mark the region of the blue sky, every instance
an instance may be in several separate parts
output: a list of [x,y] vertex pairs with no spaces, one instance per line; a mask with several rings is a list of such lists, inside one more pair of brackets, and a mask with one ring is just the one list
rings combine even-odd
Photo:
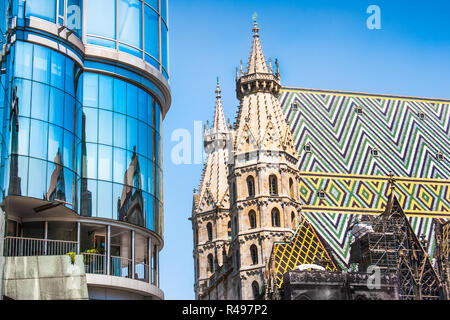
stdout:
[[[188,129],[192,134],[192,145],[194,145],[194,121],[212,121],[215,99],[216,76],[220,76],[224,109],[233,124],[239,102],[235,97],[235,69],[242,58],[245,66],[250,52],[252,36],[252,14],[257,11],[263,50],[266,57],[279,58],[282,86],[338,90],[450,99],[450,0],[433,1],[375,0],[370,1],[302,0],[287,1],[283,0],[229,0],[223,1],[207,0],[169,0],[170,54],[170,66],[172,97],[172,106],[164,121],[164,195],[165,217],[165,246],[161,255],[161,287],[168,299],[194,299],[193,284],[194,280],[192,227],[188,219],[191,215],[193,188],[198,186],[203,166],[199,164],[174,165],[171,160],[171,151],[178,141],[171,141],[171,133],[177,129]],[[381,30],[369,30],[365,24],[370,15],[365,12],[370,5],[378,5],[381,10]],[[196,143],[203,143],[199,135]]]

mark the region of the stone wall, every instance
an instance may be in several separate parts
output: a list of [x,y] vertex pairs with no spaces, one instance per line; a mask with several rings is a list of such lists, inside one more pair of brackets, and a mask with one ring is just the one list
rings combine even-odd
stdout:
[[77,256],[73,265],[70,256],[36,256],[34,257],[7,257],[5,263],[3,279],[4,291],[4,295],[9,298],[16,300],[88,300],[88,292],[84,265],[82,256]]
[[370,274],[364,273],[331,272],[325,271],[301,271],[296,270],[287,272],[283,277],[282,294],[284,300],[399,300],[398,289],[398,283],[397,276],[392,274],[381,274],[379,286],[373,288],[368,284],[371,282]]

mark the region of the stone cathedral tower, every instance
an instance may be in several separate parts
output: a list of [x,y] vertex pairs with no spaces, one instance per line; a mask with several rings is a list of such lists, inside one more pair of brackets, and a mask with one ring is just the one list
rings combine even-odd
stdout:
[[270,257],[274,242],[290,240],[299,222],[300,206],[297,195],[299,182],[297,166],[298,156],[289,127],[282,112],[278,98],[281,87],[277,60],[275,74],[270,59],[268,66],[263,54],[259,37],[259,29],[256,21],[253,30],[253,43],[246,73],[241,65],[241,71],[237,73],[236,91],[240,104],[234,130],[234,149],[229,163],[230,215],[232,223],[232,232],[231,251],[234,258],[234,284],[236,289],[237,299],[253,299],[262,293],[265,267]]
[[196,297],[202,296],[204,288],[208,287],[208,280],[218,267],[222,265],[228,251],[229,241],[229,229],[231,229],[229,214],[228,169],[227,165],[229,156],[228,148],[230,147],[231,131],[225,120],[221,98],[221,92],[219,83],[217,83],[214,119],[212,128],[206,127],[204,134],[204,143],[205,151],[208,155],[204,169],[199,189],[194,191],[194,199],[192,215],[192,221],[194,236],[195,285]]
[[194,202],[192,220],[194,235],[194,256],[196,275],[195,290],[197,299],[255,299],[264,294],[265,270],[271,254],[274,242],[291,240],[300,219],[300,204],[297,197],[299,181],[297,166],[298,154],[293,141],[290,129],[283,115],[278,99],[281,87],[277,61],[275,73],[270,58],[268,64],[263,54],[259,37],[259,29],[256,21],[253,28],[253,42],[247,72],[242,65],[236,76],[236,93],[240,103],[234,129],[226,125],[220,94],[219,85],[216,91],[217,96],[213,127],[205,129],[205,149],[208,154],[199,190],[194,193]]

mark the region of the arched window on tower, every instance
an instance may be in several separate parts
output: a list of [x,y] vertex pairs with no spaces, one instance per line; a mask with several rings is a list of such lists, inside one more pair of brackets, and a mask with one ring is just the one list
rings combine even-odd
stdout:
[[254,197],[255,193],[255,184],[253,176],[248,176],[250,177],[247,177],[248,197],[250,198]]
[[269,182],[270,194],[273,195],[278,195],[278,190],[277,179],[276,175],[270,175],[269,178]]
[[291,221],[292,229],[296,229],[295,218],[295,214],[293,211],[291,214]]
[[289,186],[290,196],[291,198],[295,198],[294,193],[294,185],[293,180],[291,177],[289,180]]
[[212,241],[213,237],[213,234],[212,225],[213,224],[209,223],[208,222],[207,227],[208,241]]
[[254,210],[251,210],[249,213],[249,219],[250,229],[255,229],[257,226],[256,218],[256,214]]
[[233,182],[232,187],[232,202],[233,204],[236,203],[237,199],[237,193],[236,184],[237,183]]
[[228,227],[228,237],[231,238],[232,234],[232,228],[231,221],[229,221],[228,224],[227,229]]
[[258,299],[260,294],[259,285],[257,281],[253,281],[252,285],[252,289],[254,300],[257,300]]
[[258,263],[258,251],[256,245],[252,245],[250,248],[250,250],[252,262],[253,265],[257,265]]
[[198,229],[199,228],[195,227],[194,239],[194,243],[197,244],[198,244]]
[[214,272],[214,259],[212,254],[209,254],[207,258],[208,260],[208,271],[212,273]]
[[273,208],[271,212],[272,226],[275,227],[280,227],[280,213],[278,209],[277,208]]

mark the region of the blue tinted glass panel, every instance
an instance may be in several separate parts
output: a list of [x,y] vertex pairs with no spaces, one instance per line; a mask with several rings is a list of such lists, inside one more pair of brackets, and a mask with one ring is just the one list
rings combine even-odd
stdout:
[[119,44],[119,50],[135,56],[141,58],[142,58],[142,52],[139,50],[127,45],[123,44]]
[[43,120],[44,121],[48,121],[49,95],[49,91],[50,87],[46,85],[37,82],[33,82],[32,89],[31,117],[37,119]]
[[112,147],[107,146],[99,145],[98,152],[98,178],[102,180],[112,181]]
[[84,84],[83,91],[83,105],[86,106],[90,106],[97,107],[98,105],[98,76],[99,75],[86,73],[87,74],[84,74],[83,86]]
[[144,122],[139,121],[139,134],[138,136],[139,140],[138,149],[138,153],[146,157],[148,156],[148,145],[147,141],[148,135],[148,131],[147,133],[148,128],[147,124],[143,123]]
[[116,46],[116,42],[111,40],[103,39],[90,36],[87,36],[87,43],[90,44],[106,47],[111,48],[115,48]]
[[48,155],[47,160],[54,162],[58,162],[58,157],[62,156],[63,142],[63,129],[57,126],[51,125],[49,125],[48,151]]
[[88,180],[87,189],[91,197],[87,203],[87,209],[89,210],[85,210],[87,215],[89,216],[96,217],[97,215],[97,181],[95,180]]
[[113,78],[101,75],[99,77],[99,108],[110,110],[113,110]]
[[56,0],[27,0],[26,3],[26,16],[28,17],[33,16],[41,18],[50,21],[55,22],[56,14]]
[[63,126],[63,121],[64,99],[64,92],[55,88],[51,87],[50,89],[50,93],[49,116],[49,122],[61,126]]
[[157,131],[157,132],[161,132],[162,119],[161,110],[159,105],[156,101],[155,104],[155,108],[154,113],[155,111],[155,122],[154,126]]
[[85,165],[87,169],[87,177],[93,179],[97,179],[97,145],[88,143],[86,145],[86,154],[87,152],[86,159],[86,163]]
[[[66,24],[69,29],[74,30],[76,34],[80,37],[81,37],[82,20],[82,0],[68,0],[67,3],[67,17]],[[91,2],[93,0],[88,0],[87,3]],[[105,10],[103,10],[102,13],[103,14]]]
[[112,217],[112,183],[100,181],[98,183],[98,217],[111,219]]
[[112,145],[113,123],[113,113],[109,111],[99,110],[99,120],[100,118],[99,125],[99,143],[105,144]]
[[147,210],[146,225],[147,229],[154,230],[154,210],[153,206],[154,200],[153,202],[153,198],[151,195],[148,197],[147,206]]
[[113,207],[112,218],[116,220],[118,220],[119,216],[118,200],[122,199],[121,198],[122,193],[123,189],[123,185],[119,184],[113,184],[113,203],[112,201]]
[[114,182],[119,183],[124,183],[125,174],[126,170],[126,151],[122,149],[116,148],[114,148],[114,161],[113,178]]
[[148,144],[148,158],[150,159],[154,159],[154,157],[153,152],[154,154],[153,146],[153,142],[155,131],[151,128],[149,126],[148,131],[148,140],[147,138]]
[[43,82],[49,84],[50,68],[50,61],[51,53],[50,49],[37,45],[34,46],[33,67],[33,80]]
[[154,67],[158,70],[159,70],[159,65],[158,61],[157,61],[151,57],[147,54],[145,54],[145,61]]
[[133,85],[128,83],[127,86],[127,115],[136,118],[138,117],[137,113],[138,107],[138,89],[137,87]]
[[72,169],[74,168],[74,156],[73,152],[75,144],[74,134],[64,130],[64,145],[63,158],[63,162],[64,166],[69,168]]
[[86,118],[85,123],[85,137],[86,141],[97,143],[98,121],[98,110],[93,108],[84,108],[83,112],[84,112]]
[[129,151],[133,151],[137,146],[137,133],[138,129],[137,120],[133,118],[129,117],[127,117],[127,148]]
[[157,11],[158,11],[158,0],[145,0],[145,3],[149,4],[151,7]]
[[[116,12],[116,8],[115,4],[116,0],[90,0],[86,2],[86,18],[87,32],[88,34],[97,35],[105,37],[114,39],[116,34],[115,30]],[[101,19],[99,19],[99,13],[101,13]]]
[[19,117],[19,130],[17,139],[13,134],[13,136],[11,144],[11,153],[17,153],[23,155],[28,155],[29,149],[28,151],[29,145],[29,133],[30,119],[21,117]]
[[31,80],[17,79],[16,78],[15,83],[17,87],[17,94],[19,98],[19,115],[29,117],[30,115],[31,103]]
[[72,208],[72,204],[74,200],[73,197],[74,182],[75,177],[74,173],[70,170],[64,168],[63,172],[64,176],[65,188],[65,200],[68,204],[64,205],[67,206],[65,207]]
[[114,111],[126,114],[126,88],[127,86],[125,82],[121,80],[115,79],[114,80]]
[[148,113],[147,109],[148,105],[148,96],[149,96],[144,90],[140,89],[137,90],[139,90],[138,109],[138,119],[146,123],[148,123]]
[[74,62],[70,59],[64,59],[66,60],[65,71],[65,91],[73,96],[75,96],[75,90],[74,71]]
[[164,23],[161,23],[161,33],[162,53],[162,64],[163,66],[167,71],[168,67],[168,32],[167,28]]
[[46,187],[46,180],[47,182],[46,175],[47,165],[46,161],[30,158],[29,163],[28,196],[35,198],[42,199],[47,192]]
[[125,149],[126,147],[126,116],[121,114],[115,113],[114,116],[114,145]]
[[141,184],[141,189],[147,192],[148,190],[148,182],[147,177],[148,173],[147,168],[147,159],[143,157],[139,157],[140,172],[141,178],[140,176]]
[[158,14],[154,10],[147,6],[145,6],[145,51],[152,56],[157,59],[159,59],[159,27]]
[[30,79],[32,78],[32,72],[33,46],[31,43],[23,42],[18,41],[15,45],[16,54],[15,65],[15,76]]
[[142,49],[142,42],[141,38],[142,32],[141,28],[142,22],[142,8],[140,0],[119,0],[119,40],[123,42],[131,45],[140,49]]
[[32,119],[30,129],[30,156],[42,159],[47,159],[47,139],[48,123],[41,121]]
[[66,94],[65,96],[64,113],[64,128],[69,131],[73,133],[75,132],[75,99],[70,95]]
[[55,51],[51,51],[51,85],[56,87],[62,90],[64,90],[64,81],[65,63],[63,55],[60,54]]
[[161,16],[164,20],[165,21],[167,22],[167,0],[161,0]]

